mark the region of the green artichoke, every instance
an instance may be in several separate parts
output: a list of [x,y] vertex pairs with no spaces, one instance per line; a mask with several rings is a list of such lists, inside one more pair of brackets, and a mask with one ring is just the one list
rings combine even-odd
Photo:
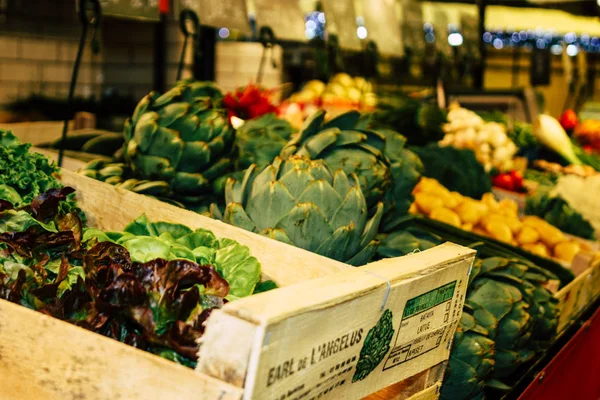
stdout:
[[378,242],[375,238],[383,211],[383,204],[378,204],[373,216],[369,220],[365,197],[361,190],[359,180],[354,173],[347,174],[341,169],[333,171],[324,160],[313,160],[300,156],[290,156],[286,161],[277,156],[274,162],[261,170],[253,165],[247,171],[242,181],[229,180],[225,190],[226,208],[223,218],[214,207],[215,217],[221,217],[228,223],[316,253],[330,258],[358,266],[366,263],[370,260],[377,248]]
[[392,181],[392,185],[385,195],[385,206],[384,213],[383,230],[387,232],[395,228],[398,224],[408,213],[409,208],[413,201],[412,191],[418,183],[424,170],[424,166],[417,155],[404,147],[406,140],[402,135],[392,130],[386,129],[377,131],[384,136],[386,140],[384,154],[390,162]]
[[460,323],[455,333],[450,357],[439,399],[445,400],[482,399],[484,395],[485,382],[489,377],[494,365],[494,341],[489,338],[489,331],[478,325],[472,314],[474,312],[466,305],[461,316]]
[[422,146],[432,142],[436,142],[442,139],[444,135],[442,128],[443,123],[447,122],[445,112],[434,105],[422,104],[418,100],[408,97],[400,97],[379,102],[373,118],[373,124],[375,129],[384,128],[390,128],[406,136],[411,146]]
[[[467,293],[466,304],[473,308],[476,322],[490,332],[490,338],[496,342],[495,366],[493,376],[499,379],[507,378],[522,364],[532,359],[540,348],[542,343],[551,341],[556,332],[558,313],[555,300],[548,290],[541,285],[550,279],[547,272],[520,259],[510,259],[499,257],[492,257],[481,260],[479,274],[473,278]],[[497,382],[492,384],[498,386]]]
[[125,123],[124,134],[126,142],[125,157],[129,162],[136,177],[152,181],[164,181],[168,183],[176,199],[186,202],[198,201],[198,197],[212,193],[212,182],[227,171],[231,163],[229,158],[234,137],[234,131],[228,120],[227,111],[220,106],[222,96],[220,91],[209,82],[186,82],[182,81],[163,95],[152,92],[141,100],[130,119]]
[[260,117],[246,122],[237,130],[234,145],[237,152],[236,167],[239,171],[248,168],[251,164],[256,164],[260,167],[270,163],[278,156],[285,145],[290,139],[293,132],[293,128],[288,121],[278,118],[273,112]]
[[363,129],[360,112],[350,111],[335,118],[324,124],[325,111],[320,110],[306,120],[299,134],[290,141],[283,149],[281,155],[284,159],[294,154],[307,157],[311,159],[324,159],[333,170],[342,168],[346,174],[355,173],[358,177],[369,208],[375,207],[378,202],[382,201],[385,194],[391,183],[391,176],[390,165],[383,153],[385,145],[385,137],[380,133]]
[[135,178],[131,168],[125,163],[112,162],[104,159],[97,159],[91,161],[84,166],[78,173],[87,177],[101,181],[126,190],[156,198],[162,201],[184,208],[184,204],[170,198],[173,194],[170,185],[165,181],[156,181],[142,180]]
[[394,231],[388,234],[382,234],[378,235],[380,242],[376,255],[377,259],[401,257],[416,251],[423,251],[435,247],[443,242],[439,236],[413,227]]

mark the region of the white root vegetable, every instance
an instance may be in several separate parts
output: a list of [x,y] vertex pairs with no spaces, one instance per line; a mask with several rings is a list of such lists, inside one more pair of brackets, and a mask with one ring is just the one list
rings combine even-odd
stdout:
[[448,123],[444,124],[442,128],[445,133],[444,137],[439,143],[440,146],[452,146],[458,148],[466,148],[474,150],[477,159],[484,167],[488,171],[495,167],[501,170],[508,170],[512,169],[512,159],[517,151],[517,147],[508,137],[506,133],[506,127],[502,124],[495,122],[486,122],[473,111],[460,107],[456,104],[452,104],[447,115]]

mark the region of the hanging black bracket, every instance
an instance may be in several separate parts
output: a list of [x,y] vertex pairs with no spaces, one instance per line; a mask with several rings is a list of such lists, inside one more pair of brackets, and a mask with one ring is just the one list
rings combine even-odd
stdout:
[[[183,69],[185,62],[185,56],[190,36],[193,42],[194,54],[194,58],[197,62],[201,58],[200,45],[200,40],[201,30],[199,17],[196,12],[187,8],[181,11],[179,21],[180,29],[184,36],[184,41],[179,63],[177,75],[177,81],[181,80]],[[190,32],[190,26],[192,29]]]
[[377,66],[379,57],[377,44],[372,40],[368,42],[364,51],[364,77],[367,79],[372,79],[378,77],[378,71]]
[[78,5],[78,13],[79,19],[82,25],[82,30],[78,50],[75,61],[71,78],[67,103],[67,115],[64,122],[63,129],[59,146],[58,162],[58,166],[62,166],[68,130],[68,126],[71,116],[74,112],[73,108],[74,94],[82,57],[85,47],[88,29],[92,28],[92,33],[91,48],[94,53],[100,52],[100,46],[97,37],[97,33],[100,23],[102,15],[101,6],[99,0],[79,0]]
[[273,69],[278,67],[275,61],[273,49],[276,44],[277,44],[277,40],[271,27],[267,26],[263,26],[260,28],[258,40],[262,44],[263,48],[256,81],[259,85],[262,81],[264,66],[266,59],[266,54],[269,50],[271,54],[271,61]]
[[334,34],[329,34],[327,41],[327,47],[328,61],[332,75],[343,71],[344,69],[343,61],[342,59],[338,36]]

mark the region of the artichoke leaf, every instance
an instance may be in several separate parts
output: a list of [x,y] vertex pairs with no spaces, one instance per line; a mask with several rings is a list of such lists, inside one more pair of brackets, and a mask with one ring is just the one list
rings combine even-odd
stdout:
[[338,138],[341,133],[340,129],[331,129],[325,130],[314,136],[307,139],[305,144],[296,152],[296,155],[306,157],[312,159],[317,159],[322,152],[326,151],[326,149],[335,144],[338,140]]
[[176,86],[171,89],[160,96],[154,100],[153,105],[155,107],[161,107],[170,103],[181,97],[186,89],[185,86]]
[[143,97],[142,99],[137,105],[133,112],[132,117],[133,124],[137,124],[137,123],[142,115],[147,111],[151,103],[155,93],[151,91],[151,93]]
[[202,194],[209,193],[211,189],[211,185],[209,180],[205,179],[203,175],[199,173],[195,173],[177,172],[171,182],[171,186],[175,192],[186,192],[190,194],[194,194],[198,195]]
[[247,213],[255,223],[258,229],[261,230],[270,227],[275,227],[280,220],[294,207],[296,202],[282,182],[278,181],[273,181],[268,184],[260,188],[258,192],[254,193],[252,197],[248,199],[248,204],[246,208]]
[[[171,179],[175,176],[176,171],[170,163],[168,159],[160,157],[148,155],[141,155],[133,160],[132,168],[136,171],[144,172],[143,174],[153,180],[163,180],[167,181]],[[130,141],[130,145],[135,143],[134,141]]]
[[293,207],[274,227],[283,230],[295,246],[314,252],[316,249],[332,235],[333,231],[324,214],[312,203],[300,203]]
[[327,217],[332,216],[342,203],[342,198],[333,188],[329,183],[323,180],[314,180],[307,185],[296,201],[298,203],[312,203]]
[[340,227],[334,231],[332,235],[327,238],[315,251],[315,253],[321,255],[340,261],[345,261],[351,257],[359,251],[360,239],[360,234],[355,228],[354,224]]
[[344,130],[338,135],[338,139],[336,143],[337,146],[342,146],[359,145],[362,143],[366,142],[367,138],[366,134],[359,131],[351,130]]
[[[305,169],[292,169],[284,174],[279,180],[289,191],[293,198],[298,198],[311,182],[315,181],[314,177]],[[341,204],[341,197],[340,202]]]
[[351,187],[345,198],[330,220],[330,224],[333,230],[337,229],[341,226],[345,226],[350,221],[354,221],[356,231],[362,234],[367,222],[367,212],[366,201],[359,187]]
[[258,230],[256,226],[253,221],[249,218],[244,209],[240,203],[229,203],[226,207],[224,217],[224,221],[230,224],[246,230],[252,232],[257,232]]
[[383,203],[379,202],[377,205],[375,213],[371,219],[367,223],[362,234],[361,246],[363,246],[370,242],[374,239],[378,232],[378,228],[383,215]]
[[[198,126],[198,119],[193,115],[189,114],[190,106],[187,102],[176,102],[174,103],[168,104],[158,110],[159,119],[159,125],[162,127],[170,127],[176,121],[178,121],[178,126],[171,128],[178,131],[192,131]],[[192,121],[183,122],[182,120],[185,120],[190,117],[192,117]]]
[[169,159],[173,167],[177,168],[178,166],[183,152],[184,144],[179,135],[178,131],[167,128],[161,127],[154,132],[151,146],[147,150],[147,154],[168,159]]
[[215,162],[203,172],[204,178],[210,181],[215,181],[219,177],[225,174],[231,166],[231,159],[224,157]]
[[147,152],[152,145],[153,138],[155,133],[159,128],[157,121],[159,117],[158,113],[154,112],[147,112],[141,116],[136,125],[134,129],[133,135],[133,139],[138,145],[142,152]]
[[347,193],[350,189],[351,185],[347,175],[340,170],[335,170],[333,178],[333,188],[341,198],[345,198]]
[[361,118],[361,114],[356,110],[352,110],[336,116],[322,126],[322,129],[335,128],[342,130],[349,130],[354,128]]
[[191,173],[203,171],[211,162],[211,151],[209,146],[206,142],[197,141],[193,142],[186,142],[181,153],[178,168],[180,172],[189,172]]
[[346,261],[347,264],[355,266],[361,266],[367,264],[372,258],[377,251],[379,244],[379,240],[372,240],[358,253],[353,257],[350,260]]

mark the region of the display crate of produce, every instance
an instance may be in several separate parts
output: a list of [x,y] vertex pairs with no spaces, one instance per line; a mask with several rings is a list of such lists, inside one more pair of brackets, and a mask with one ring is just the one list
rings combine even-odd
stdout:
[[82,398],[173,399],[320,399],[361,398],[396,383],[400,398],[435,398],[439,390],[454,331],[460,317],[470,268],[475,255],[473,250],[450,243],[414,255],[378,261],[359,269],[274,241],[131,192],[119,189],[64,170],[61,182],[76,189],[80,206],[89,217],[89,225],[108,230],[122,229],[130,221],[145,212],[149,219],[182,223],[192,228],[201,227],[211,229],[217,236],[232,238],[247,246],[262,265],[263,278],[276,280],[280,288],[228,303],[209,318],[200,351],[200,360],[195,371],[83,329],[0,299],[0,370],[2,374],[2,397],[8,399]]
[[571,264],[562,263],[558,261],[538,256],[523,249],[492,238],[465,231],[442,222],[420,217],[413,217],[406,220],[405,224],[408,226],[414,223],[426,230],[431,230],[446,240],[450,240],[465,245],[473,243],[482,243],[493,252],[484,256],[500,255],[493,251],[507,252],[526,259],[541,267],[546,269],[555,274],[561,280],[551,289],[558,301],[558,306],[560,314],[557,332],[562,332],[591,304],[600,296],[600,256],[598,243],[576,238],[587,243],[592,251],[579,253]]

